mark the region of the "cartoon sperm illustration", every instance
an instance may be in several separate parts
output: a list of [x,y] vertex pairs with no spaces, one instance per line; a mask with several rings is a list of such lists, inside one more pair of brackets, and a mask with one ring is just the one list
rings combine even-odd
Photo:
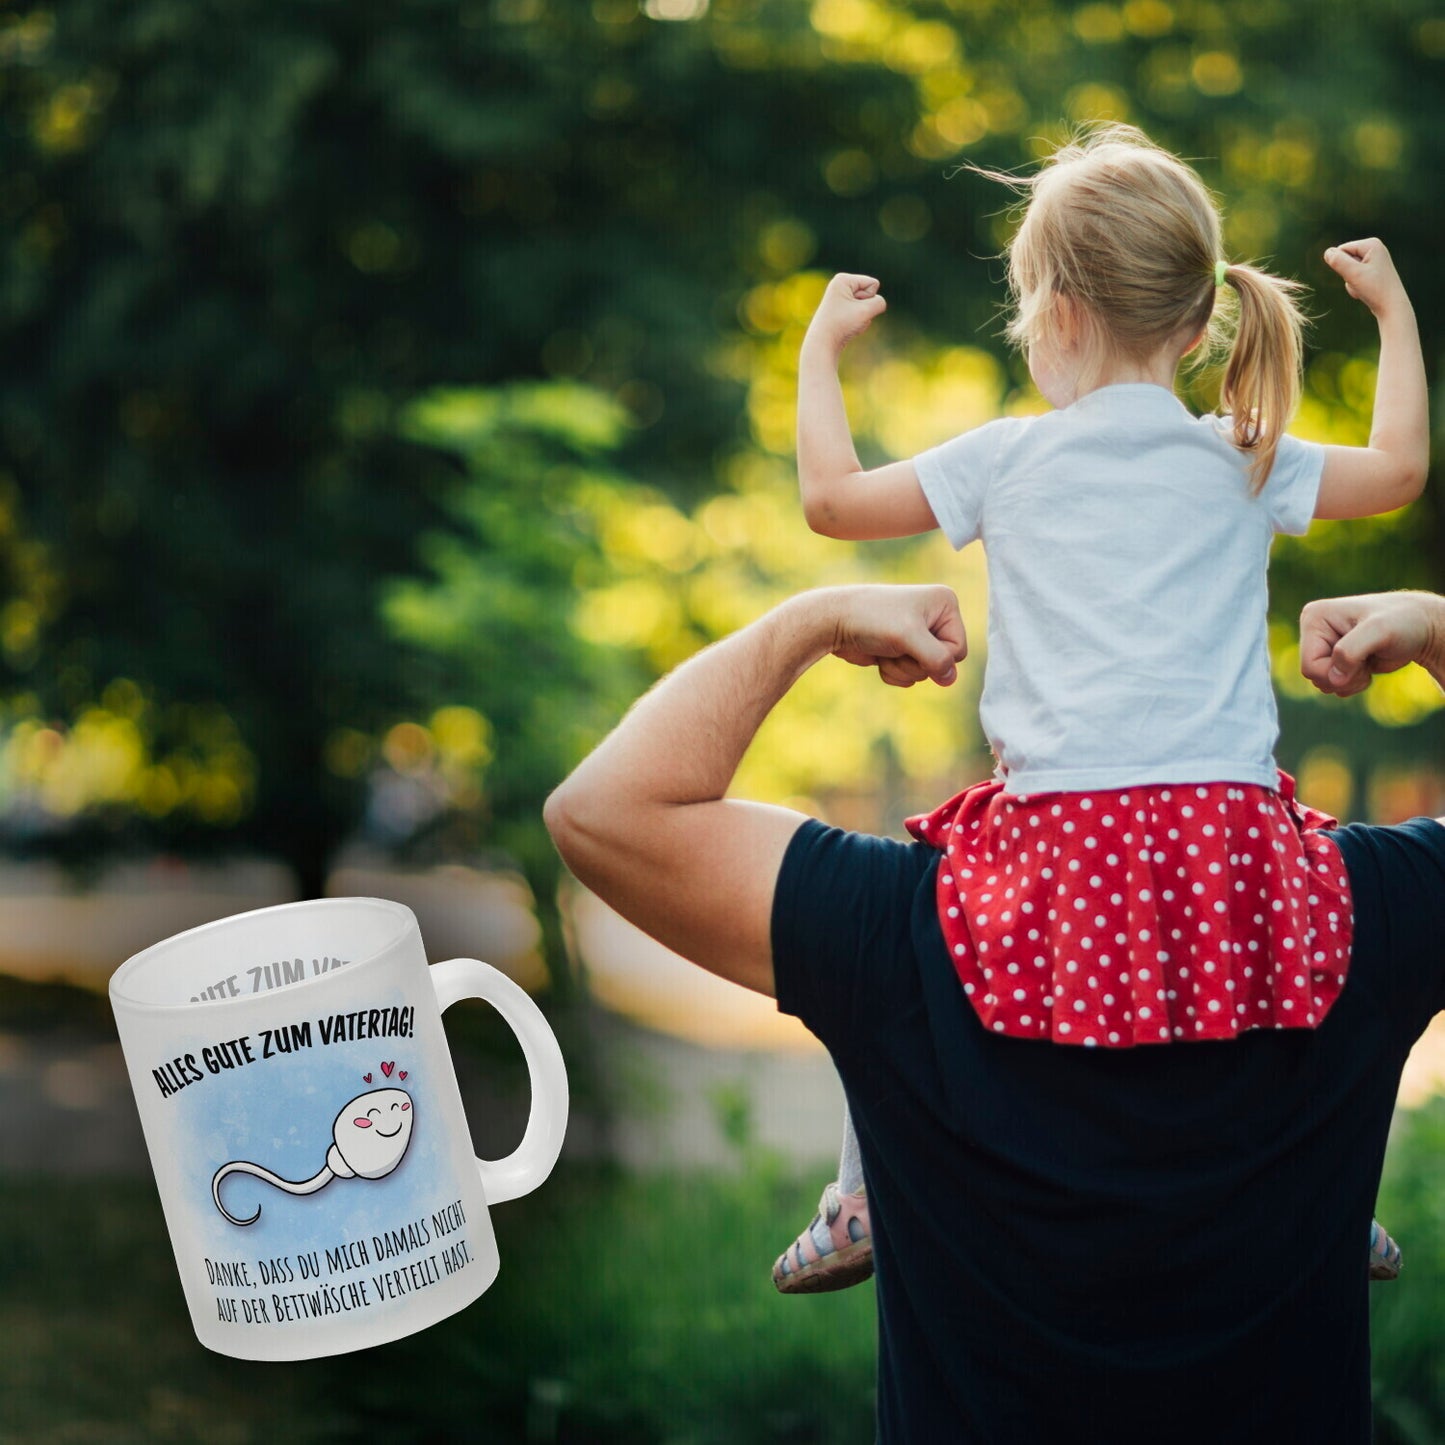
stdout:
[[310,1195],[322,1189],[334,1178],[381,1179],[397,1168],[406,1152],[414,1125],[415,1113],[409,1093],[399,1088],[384,1088],[358,1095],[342,1107],[333,1124],[333,1143],[327,1153],[325,1165],[310,1180],[288,1181],[256,1163],[240,1160],[227,1163],[215,1172],[210,1189],[217,1208],[231,1223],[243,1226],[253,1224],[261,1215],[260,1205],[249,1218],[239,1218],[226,1209],[219,1194],[223,1179],[234,1173],[247,1173],[294,1195]]

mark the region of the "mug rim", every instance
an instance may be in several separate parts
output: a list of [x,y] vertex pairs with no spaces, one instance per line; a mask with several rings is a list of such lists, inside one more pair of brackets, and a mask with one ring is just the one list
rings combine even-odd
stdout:
[[[217,1000],[208,1000],[161,1003],[147,1001],[126,992],[127,984],[147,966],[155,965],[166,952],[195,944],[203,935],[224,931],[239,924],[265,916],[359,906],[387,913],[401,926],[364,956],[349,963],[345,972],[351,976],[390,951],[409,932],[420,933],[414,910],[394,900],[363,896],[348,896],[301,900],[226,915],[159,940],[127,958],[112,974],[107,988],[113,1008],[120,1006],[144,1014],[176,1014],[189,1011],[215,1010]],[[286,993],[323,983],[336,975],[323,973],[288,984]],[[246,995],[227,1002],[248,1004],[258,996]]]

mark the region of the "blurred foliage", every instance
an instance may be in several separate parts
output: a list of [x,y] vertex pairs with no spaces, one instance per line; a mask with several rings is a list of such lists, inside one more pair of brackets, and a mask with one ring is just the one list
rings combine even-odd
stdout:
[[[0,1364],[3,1435],[53,1445],[72,1440],[106,1441],[108,1445],[260,1445],[271,1440],[314,1441],[351,1439],[357,1421],[336,1401],[318,1397],[304,1368],[280,1372],[200,1350],[192,1333],[153,1183],[148,1180],[116,1179],[36,1183],[7,1177],[0,1187],[0,1216],[19,1232],[0,1266],[0,1324],[8,1345]],[[87,1371],[73,1371],[76,1357],[90,1361]]]
[[72,1028],[90,1039],[100,1038],[110,1042],[115,1036],[114,1017],[107,1000],[92,990],[81,989],[65,983],[33,983],[0,973],[0,1029],[6,1033],[23,1035],[54,1034]]
[[1401,1244],[1405,1262],[1398,1288],[1372,1292],[1373,1389],[1377,1413],[1376,1437],[1380,1445],[1433,1445],[1445,1437],[1445,1328],[1437,1305],[1445,1286],[1445,1100],[1437,1099],[1421,1109],[1397,1113],[1377,1213]]
[[[871,1286],[799,1303],[776,1295],[767,1273],[779,1226],[798,1206],[798,1188],[768,1166],[724,1176],[620,1178],[610,1172],[565,1166],[525,1208],[494,1213],[502,1272],[481,1301],[418,1335],[372,1350],[359,1371],[356,1356],[295,1362],[284,1370],[212,1354],[196,1346],[152,1184],[135,1181],[0,1181],[0,1224],[10,1245],[0,1265],[0,1392],[8,1431],[38,1445],[86,1440],[254,1445],[386,1438],[395,1445],[481,1438],[496,1445],[662,1445],[666,1442],[846,1445],[872,1440],[875,1327]],[[692,1245],[706,1257],[679,1258]]]
[[[10,1430],[37,1445],[90,1439],[112,1441],[316,1442],[384,1436],[398,1445],[475,1437],[480,1428],[492,1442],[806,1442],[841,1445],[871,1440],[874,1330],[872,1286],[799,1301],[778,1298],[765,1273],[783,1221],[794,1221],[800,1190],[766,1157],[747,1149],[740,1168],[717,1174],[633,1178],[568,1165],[524,1208],[493,1215],[503,1263],[497,1282],[480,1302],[420,1335],[378,1348],[359,1373],[353,1356],[293,1363],[285,1371],[211,1354],[195,1347],[153,1186],[132,1180],[0,1182],[0,1226],[9,1245],[0,1264],[0,1393]],[[1381,1445],[1431,1445],[1445,1437],[1445,1342],[1438,1305],[1445,1271],[1445,1101],[1398,1115],[1377,1212],[1403,1244],[1406,1263],[1400,1282],[1371,1288],[1376,1435]]]
[[[802,521],[790,472],[773,459],[745,455],[731,468],[731,486],[691,508],[609,469],[623,422],[621,408],[592,389],[556,383],[430,393],[403,413],[402,432],[411,440],[448,451],[463,462],[467,479],[453,497],[453,529],[422,534],[417,544],[425,576],[391,583],[383,595],[383,615],[392,633],[435,661],[428,685],[438,697],[454,695],[459,676],[489,724],[500,763],[489,770],[485,792],[495,840],[537,867],[551,852],[539,825],[538,800],[654,676],[749,620],[783,596],[821,580],[856,580],[886,572],[901,578],[927,578],[951,563],[939,541],[884,551],[866,559],[811,534]],[[815,673],[771,722],[738,781],[741,789],[816,807],[818,795],[853,784],[872,770],[870,751],[885,743],[913,781],[941,775],[973,738],[969,707],[932,688],[879,710],[876,679],[841,667]],[[981,609],[982,590],[962,588]]]
[[[882,276],[891,312],[847,366],[847,393],[865,459],[909,453],[996,413],[1039,404],[996,334],[1007,198],[957,164],[1023,165],[1074,121],[1125,116],[1192,159],[1227,201],[1229,255],[1263,258],[1319,288],[1302,434],[1355,442],[1367,435],[1375,328],[1322,266],[1325,245],[1359,234],[1385,235],[1416,298],[1433,375],[1443,280],[1435,266],[1445,27],[1428,1],[1128,0],[1120,4],[984,0],[408,0],[36,0],[0,9],[0,369],[0,815],[12,840],[87,850],[150,839],[180,848],[246,844],[285,854],[314,890],[328,854],[357,825],[446,847],[506,846],[524,859],[541,894],[554,867],[535,821],[542,796],[648,678],[788,590],[863,576],[958,578],[977,617],[981,566],[933,541],[856,549],[811,537],[799,518],[789,466],[797,342],[819,288],[832,269]],[[835,668],[820,670],[764,736],[740,785],[817,806],[882,772],[886,799],[850,820],[875,826],[977,772],[967,697],[899,698]],[[1278,548],[1273,580],[1282,621],[1311,593],[1445,583],[1440,510],[1430,499],[1403,516],[1327,527]],[[1366,758],[1436,701],[1407,673],[1348,708],[1347,752]]]
[[546,868],[552,853],[540,824],[540,799],[648,679],[627,657],[580,637],[574,619],[577,577],[606,571],[601,528],[610,512],[642,509],[656,498],[609,465],[624,425],[622,407],[595,389],[555,382],[505,388],[435,391],[403,409],[398,424],[402,437],[447,456],[459,470],[439,523],[412,538],[420,575],[385,580],[378,594],[386,634],[409,646],[412,658],[410,684],[414,694],[442,703],[463,696],[486,733],[477,803],[454,797],[443,811],[445,845],[454,849],[496,841],[532,867]]

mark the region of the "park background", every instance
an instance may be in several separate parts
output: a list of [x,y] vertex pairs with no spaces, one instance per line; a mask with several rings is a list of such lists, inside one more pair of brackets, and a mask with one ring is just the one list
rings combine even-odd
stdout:
[[[896,693],[842,664],[818,668],[767,724],[738,788],[880,832],[989,770],[973,716],[984,630],[983,559],[933,539],[856,547],[812,536],[797,506],[791,449],[798,341],[829,273],[844,268],[880,276],[890,311],[845,361],[845,391],[865,461],[908,455],[989,418],[1041,406],[998,324],[1008,196],[960,165],[1027,166],[1076,123],[1126,118],[1193,161],[1226,201],[1229,259],[1262,259],[1314,288],[1301,436],[1358,443],[1368,435],[1376,330],[1321,263],[1327,244],[1380,234],[1415,297],[1432,382],[1441,362],[1445,21],[1426,0],[1129,0],[1081,5],[1023,0],[2,0],[0,11],[0,1255],[0,1439],[44,1442],[393,1440],[862,1442],[871,1439],[872,1286],[817,1300],[776,1297],[766,1273],[830,1176],[839,1100],[823,1056],[764,1002],[693,974],[568,885],[538,820],[543,797],[653,677],[799,587],[862,579],[951,581],[961,593],[975,648],[960,688]],[[246,1365],[206,1353],[191,1336],[102,988],[134,948],[207,917],[325,892],[390,894],[417,907],[433,957],[488,956],[535,992],[562,1038],[574,1081],[574,1121],[560,1170],[534,1197],[496,1210],[503,1274],[484,1300],[440,1327],[369,1355],[291,1366]],[[1282,540],[1274,552],[1272,633],[1286,764],[1312,802],[1348,818],[1445,812],[1445,739],[1437,689],[1412,668],[1349,703],[1315,700],[1298,680],[1292,621],[1309,596],[1445,583],[1445,513],[1433,491],[1407,512]],[[1433,1053],[1422,1049],[1401,1102],[1380,1214],[1406,1245],[1406,1275],[1373,1299],[1381,1445],[1445,1440],[1445,1126]],[[478,1005],[447,1017],[479,1151],[506,1152],[527,1106],[524,1072],[505,1031]],[[1207,375],[1187,383],[1191,404],[1214,404]]]

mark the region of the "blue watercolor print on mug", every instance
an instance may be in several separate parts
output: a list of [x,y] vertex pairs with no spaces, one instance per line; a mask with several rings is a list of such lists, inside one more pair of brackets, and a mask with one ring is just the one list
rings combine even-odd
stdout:
[[403,1227],[447,1199],[452,1183],[449,1153],[441,1136],[443,1110],[414,1037],[384,1037],[292,1050],[259,1061],[194,1091],[178,1143],[183,1149],[188,1192],[208,1253],[222,1255],[240,1250],[281,1255],[323,1249]]
[[[415,1119],[412,1096],[400,1087],[371,1090],[343,1104],[333,1123],[333,1140],[321,1169],[308,1180],[287,1180],[251,1160],[233,1160],[218,1169],[212,1180],[212,1197],[219,1212],[237,1226],[253,1225],[261,1215],[261,1204],[247,1218],[234,1215],[221,1200],[221,1186],[226,1178],[239,1172],[260,1179],[295,1196],[312,1195],[336,1178],[379,1180],[393,1172],[405,1157]],[[386,1061],[380,1067],[384,1076],[397,1072],[395,1061]],[[409,1072],[401,1069],[397,1077],[403,1081]]]

